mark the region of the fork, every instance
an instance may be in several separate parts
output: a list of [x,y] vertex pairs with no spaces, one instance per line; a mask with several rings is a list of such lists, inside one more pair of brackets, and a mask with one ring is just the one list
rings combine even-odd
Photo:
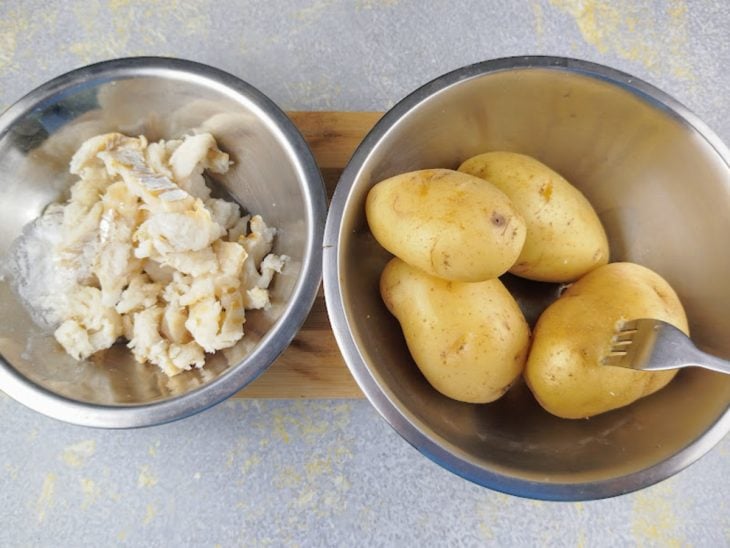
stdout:
[[730,362],[699,350],[683,332],[667,322],[654,319],[638,319],[621,323],[611,341],[612,345],[609,354],[603,358],[602,363],[609,366],[618,366],[637,370],[656,371],[688,367],[699,367],[723,373],[730,374]]

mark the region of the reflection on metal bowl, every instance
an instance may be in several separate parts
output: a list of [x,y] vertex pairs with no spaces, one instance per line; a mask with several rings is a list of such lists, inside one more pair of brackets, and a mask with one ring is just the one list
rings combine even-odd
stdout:
[[73,180],[67,165],[73,153],[86,138],[114,130],[131,135],[143,134],[150,140],[175,138],[194,129],[211,132],[233,162],[230,171],[216,180],[218,193],[235,200],[247,211],[258,213],[279,230],[274,252],[292,257],[289,265],[272,287],[272,307],[268,310],[248,314],[244,339],[235,346],[208,357],[206,367],[169,378],[154,366],[139,364],[122,344],[80,363],[66,355],[50,334],[37,328],[11,288],[11,275],[0,282],[0,389],[30,407],[55,418],[84,425],[115,428],[151,425],[184,417],[225,399],[262,373],[289,344],[312,306],[321,278],[321,244],[327,202],[320,173],[303,138],[283,112],[259,91],[233,76],[204,65],[181,60],[158,58],[129,58],[95,64],[58,77],[28,94],[0,116],[0,263],[4,262],[12,242],[20,235],[24,226],[42,213],[45,206],[62,198]]
[[[444,467],[472,481],[497,490],[528,497],[563,500],[595,499],[637,490],[672,475],[712,448],[730,429],[730,378],[704,371],[683,371],[667,388],[632,405],[584,421],[558,419],[542,410],[523,383],[514,387],[497,403],[476,406],[451,400],[434,391],[413,363],[396,320],[388,313],[379,296],[378,277],[389,256],[372,238],[364,218],[365,195],[375,183],[395,174],[423,168],[456,168],[465,158],[490,150],[508,150],[532,155],[562,174],[590,199],[608,232],[613,260],[633,261],[657,270],[676,289],[686,308],[695,341],[719,354],[730,358],[730,285],[727,280],[730,261],[730,154],[718,138],[697,118],[663,92],[624,73],[587,62],[553,57],[523,57],[488,61],[448,73],[412,93],[387,113],[361,144],[343,174],[332,202],[325,234],[324,278],[326,299],[336,338],[352,373],[373,405],[407,441]],[[508,284],[532,322],[558,293],[559,287],[513,279]]]

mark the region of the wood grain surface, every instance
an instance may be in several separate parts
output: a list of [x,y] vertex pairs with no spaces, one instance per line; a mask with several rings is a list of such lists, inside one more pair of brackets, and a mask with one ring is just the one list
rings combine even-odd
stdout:
[[[234,397],[241,398],[280,398],[284,399],[301,398],[363,398],[362,394],[348,370],[337,347],[328,319],[322,290],[320,290],[313,307],[302,328],[290,346],[266,372]],[[288,112],[290,117],[300,130],[312,150],[324,178],[329,200],[333,193],[342,171],[359,143],[383,114],[375,112]]]

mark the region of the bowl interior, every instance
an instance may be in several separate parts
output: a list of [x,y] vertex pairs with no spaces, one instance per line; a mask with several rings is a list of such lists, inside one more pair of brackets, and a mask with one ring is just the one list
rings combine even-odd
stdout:
[[[255,93],[248,93],[240,82],[235,90],[213,77],[160,67],[153,69],[110,69],[68,79],[23,100],[3,117],[17,117],[0,137],[0,264],[5,263],[11,244],[26,224],[41,214],[46,204],[63,199],[75,178],[68,173],[69,158],[84,140],[101,132],[120,131],[130,135],[144,134],[150,140],[177,138],[195,129],[211,132],[234,163],[227,174],[216,177],[214,195],[235,199],[245,211],[261,214],[269,225],[279,228],[274,252],[292,257],[287,269],[272,285],[272,309],[247,313],[244,339],[235,346],[210,356],[204,369],[168,378],[153,366],[137,364],[125,346],[117,345],[80,363],[67,356],[49,333],[36,327],[12,288],[12,272],[0,282],[0,354],[19,374],[51,392],[76,401],[98,404],[141,404],[170,399],[220,378],[254,351],[286,311],[304,269],[313,232],[306,178],[296,151],[276,120]],[[250,374],[251,379],[262,369],[260,359]]]
[[[730,403],[730,377],[703,371],[683,371],[667,388],[628,407],[586,420],[562,420],[543,411],[522,383],[495,404],[473,405],[451,401],[431,388],[410,358],[397,321],[387,312],[378,293],[379,274],[390,256],[372,239],[364,215],[365,194],[378,181],[401,172],[438,167],[455,169],[467,157],[490,150],[508,150],[532,155],[559,172],[587,195],[608,231],[613,261],[634,261],[657,271],[673,285],[685,305],[694,339],[702,347],[730,358],[730,284],[726,283],[730,265],[730,169],[712,145],[689,124],[650,97],[598,77],[557,68],[522,68],[457,80],[433,94],[428,89],[399,117],[385,117],[383,131],[353,169],[354,183],[346,199],[339,235],[338,273],[346,320],[366,371],[354,373],[371,376],[386,399],[421,433],[456,458],[449,467],[468,476],[462,465],[529,482],[573,484],[610,480],[646,469],[676,454],[720,420]],[[530,323],[557,295],[557,286],[506,277],[505,281],[522,306]]]

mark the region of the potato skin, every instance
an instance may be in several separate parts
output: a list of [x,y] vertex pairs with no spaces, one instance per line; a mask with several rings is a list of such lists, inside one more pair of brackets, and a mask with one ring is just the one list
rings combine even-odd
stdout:
[[643,372],[601,365],[600,360],[610,349],[611,339],[618,322],[648,317],[665,320],[688,334],[688,324],[684,310],[675,292],[663,278],[647,268],[633,263],[612,263],[596,269],[568,288],[564,294],[543,312],[535,327],[532,346],[525,370],[525,380],[538,401],[549,412],[559,417],[575,419],[588,417],[627,405],[666,386],[676,374],[676,370],[656,372]]
[[504,192],[476,177],[451,170],[434,169],[406,173],[381,181],[370,190],[366,202],[366,216],[373,235],[384,248],[406,262],[434,276],[453,281],[476,282],[498,277],[509,269],[516,261],[525,239],[526,227]]
[[475,283],[452,282],[431,276],[395,257],[386,266],[380,278],[380,291],[387,308],[399,321],[412,357],[430,384],[441,393],[456,400],[472,403],[486,403],[496,400],[505,393],[514,381],[522,373],[529,346],[529,328],[517,304],[502,283],[496,279]]
[[604,229],[595,211],[583,194],[560,175],[534,158],[520,154],[508,152],[490,152],[467,159],[458,169],[487,180],[504,192],[527,224],[527,235],[524,246],[516,263],[509,271],[513,274],[536,281],[557,282],[573,281],[597,267],[607,263],[609,258],[608,242]]

